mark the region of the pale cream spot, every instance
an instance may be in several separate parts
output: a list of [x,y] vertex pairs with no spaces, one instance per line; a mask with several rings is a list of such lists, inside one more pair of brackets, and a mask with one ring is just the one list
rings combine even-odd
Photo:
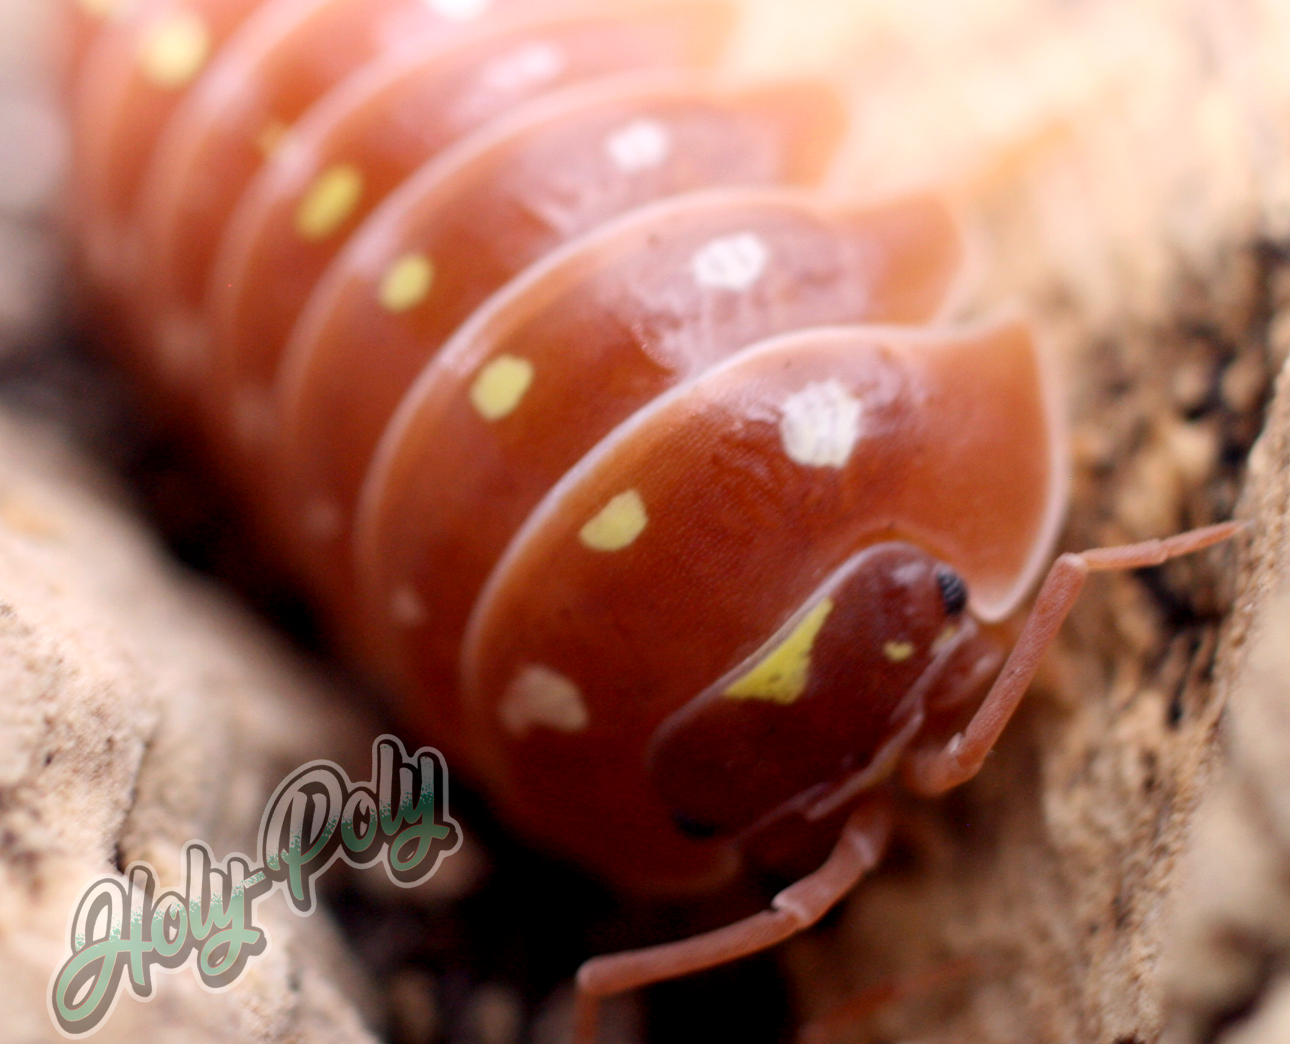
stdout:
[[860,435],[861,405],[837,380],[812,383],[793,395],[784,404],[779,427],[786,454],[797,463],[808,466],[841,468],[846,464]]
[[266,123],[256,138],[256,146],[264,158],[270,158],[278,151],[289,132],[289,125],[282,121],[275,119]]
[[734,291],[745,291],[760,278],[769,260],[769,250],[758,236],[746,232],[714,239],[697,251],[690,262],[694,279],[699,286]]
[[239,446],[244,450],[251,451],[266,446],[271,440],[275,424],[275,416],[270,394],[266,389],[249,385],[241,387],[234,393],[231,410],[232,431]]
[[889,641],[884,643],[883,650],[884,657],[891,662],[900,663],[909,659],[915,651],[914,645],[907,641]]
[[579,538],[584,545],[593,550],[609,552],[620,550],[631,545],[645,529],[648,523],[648,517],[644,503],[638,492],[632,489],[615,496],[590,520],[580,529]]
[[405,312],[419,304],[426,298],[433,284],[435,273],[434,265],[428,257],[419,253],[409,253],[392,263],[382,278],[379,290],[379,301],[386,310],[395,313]]
[[589,723],[589,714],[578,686],[560,673],[541,665],[526,665],[516,676],[507,688],[498,709],[500,718],[507,731],[516,736],[522,736],[534,726],[541,726],[567,733],[584,731]]
[[309,500],[305,506],[302,518],[303,529],[306,537],[312,541],[320,543],[329,542],[339,535],[343,522],[341,509],[334,500],[324,497],[316,497]]
[[316,242],[325,239],[338,229],[351,215],[361,199],[364,184],[361,172],[351,164],[337,164],[324,171],[307,191],[297,209],[295,225],[297,232],[304,240]]
[[481,73],[481,81],[490,89],[501,92],[510,92],[548,83],[563,71],[567,63],[566,57],[560,49],[546,42],[534,42],[525,45],[510,53],[497,57],[486,64]]
[[413,628],[424,624],[428,617],[428,613],[424,604],[417,592],[409,585],[402,585],[392,593],[389,604],[389,614],[394,623],[402,627]]
[[462,22],[476,19],[486,12],[492,5],[492,0],[426,0],[427,6],[433,11],[448,20]]
[[469,392],[470,400],[477,411],[486,421],[495,421],[506,417],[516,409],[531,385],[534,377],[534,366],[528,360],[508,355],[503,355],[493,360],[481,369]]
[[831,599],[825,598],[804,617],[787,637],[762,658],[750,671],[726,689],[724,695],[732,698],[765,700],[786,705],[795,702],[805,690],[808,682],[811,656],[815,639],[835,605]]
[[610,135],[605,142],[605,148],[614,164],[626,174],[658,167],[665,162],[671,152],[672,140],[668,129],[656,120],[640,117]]
[[210,53],[211,37],[205,21],[192,11],[176,10],[158,19],[144,33],[140,44],[139,61],[142,74],[156,86],[168,89],[180,88],[189,83],[203,67]]

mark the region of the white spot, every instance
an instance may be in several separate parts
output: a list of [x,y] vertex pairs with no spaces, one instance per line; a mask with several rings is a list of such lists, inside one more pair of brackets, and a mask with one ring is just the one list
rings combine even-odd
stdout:
[[303,526],[305,534],[310,540],[321,543],[333,540],[339,533],[342,527],[342,514],[339,506],[333,499],[322,497],[315,497],[306,504],[303,515]]
[[860,431],[861,405],[836,379],[823,382],[813,382],[784,402],[780,426],[781,437],[787,455],[797,463],[809,466],[841,468],[846,464],[859,437]]
[[627,173],[659,167],[671,153],[672,139],[668,129],[656,120],[640,117],[610,135],[605,142],[605,147],[611,159],[620,170]]
[[512,92],[548,82],[560,74],[565,68],[566,58],[562,51],[548,43],[537,42],[528,44],[509,54],[498,57],[485,65],[481,75],[482,82],[488,87],[499,92]]
[[543,665],[526,665],[516,676],[509,685],[499,706],[499,715],[504,726],[513,735],[522,736],[534,726],[541,726],[567,733],[580,732],[589,724],[589,715],[578,687],[567,677]]
[[410,628],[419,626],[425,622],[428,617],[426,607],[417,593],[411,586],[405,585],[396,589],[390,598],[389,613],[392,620],[400,626]]
[[917,561],[913,561],[893,569],[890,575],[892,582],[902,587],[913,587],[926,577],[926,567],[924,563]]
[[742,292],[753,285],[762,274],[769,259],[769,250],[758,236],[747,232],[713,239],[693,255],[691,263],[693,276],[698,286]]
[[480,16],[491,7],[492,0],[426,0],[427,4],[431,10],[448,20],[462,22],[472,20]]

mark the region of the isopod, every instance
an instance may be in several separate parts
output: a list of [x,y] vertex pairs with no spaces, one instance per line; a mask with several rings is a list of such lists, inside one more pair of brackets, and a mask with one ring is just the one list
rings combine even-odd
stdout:
[[[824,861],[752,918],[688,941],[591,960],[579,972],[579,1042],[595,1038],[596,998],[756,952],[812,924],[882,857],[895,785],[935,795],[972,778],[1005,726],[1090,571],[1152,565],[1232,537],[1231,523],[1156,542],[1052,557],[1068,496],[1066,431],[1052,363],[1023,319],[954,323],[968,254],[956,216],[931,194],[860,204],[815,190],[846,127],[838,97],[819,83],[729,85],[709,70],[734,19],[721,3],[544,4],[507,0],[142,0],[91,30],[105,3],[77,7],[71,94],[78,136],[75,223],[90,284],[117,316],[123,357],[204,439],[350,651],[390,684],[404,719],[476,779],[515,829],[630,890],[698,896],[724,888],[750,865],[800,873],[803,860]],[[1047,572],[1020,632],[1010,622]]]

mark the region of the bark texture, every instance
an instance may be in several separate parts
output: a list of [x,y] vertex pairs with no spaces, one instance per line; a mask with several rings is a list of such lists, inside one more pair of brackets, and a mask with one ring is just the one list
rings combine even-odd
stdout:
[[[254,852],[259,817],[270,791],[289,770],[316,757],[334,757],[365,779],[373,730],[248,613],[208,585],[182,573],[140,521],[116,484],[67,444],[63,431],[5,406],[0,418],[0,1040],[21,1044],[60,1040],[45,1007],[51,977],[64,959],[70,913],[87,883],[139,859],[152,863],[166,888],[179,885],[180,848],[189,839],[207,840],[219,859],[231,851]],[[363,1044],[375,1039],[365,1025],[369,990],[325,915],[302,920],[271,900],[259,910],[272,942],[235,989],[217,995],[203,991],[190,971],[162,976],[151,1004],[123,997],[95,1040]],[[8,400],[24,397],[22,375],[42,356],[67,302],[61,290],[54,211],[63,143],[50,93],[41,83],[42,19],[53,7],[30,0],[0,3],[0,374]],[[85,417],[101,411],[100,389],[82,387],[62,405],[64,415]]]
[[[0,872],[0,1006],[6,1012],[0,1036],[11,1041],[58,1040],[44,1005],[50,976],[62,962],[69,914],[87,882],[142,858],[158,869],[164,887],[179,886],[180,848],[189,839],[206,839],[220,858],[231,851],[253,852],[259,815],[272,788],[291,768],[331,751],[363,778],[369,733],[247,616],[193,580],[181,578],[94,474],[70,457],[54,432],[24,429],[5,417],[0,420]],[[155,1002],[144,1005],[125,998],[97,1036],[104,1040],[154,1040],[164,1031],[192,1041],[312,1041],[354,1044],[371,1039],[342,983],[357,987],[357,979],[325,918],[297,919],[270,901],[260,908],[273,941],[239,987],[217,995],[200,990],[190,973],[162,977]]]

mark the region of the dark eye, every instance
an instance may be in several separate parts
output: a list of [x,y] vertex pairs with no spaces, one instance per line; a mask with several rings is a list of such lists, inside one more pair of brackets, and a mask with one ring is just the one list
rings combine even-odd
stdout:
[[947,566],[942,565],[937,567],[936,578],[945,609],[947,615],[953,616],[961,613],[967,604],[968,596],[968,589],[965,581],[956,571]]
[[704,840],[711,838],[717,833],[717,828],[710,824],[694,819],[680,811],[674,811],[671,816],[673,822],[680,832],[691,839]]

